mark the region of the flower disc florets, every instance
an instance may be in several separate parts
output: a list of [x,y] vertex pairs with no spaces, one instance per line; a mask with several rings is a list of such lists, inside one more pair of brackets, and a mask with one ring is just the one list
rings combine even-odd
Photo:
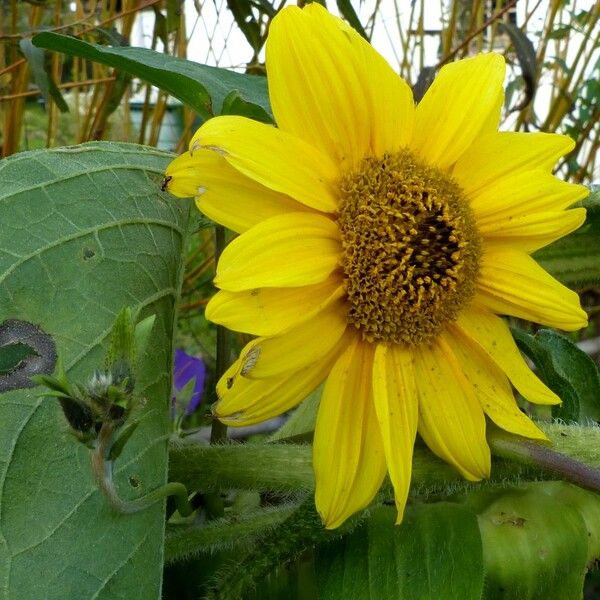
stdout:
[[350,306],[348,319],[361,333],[365,340],[416,345],[433,338],[445,323],[456,318],[461,308],[474,295],[479,263],[481,245],[472,211],[461,189],[448,175],[437,169],[420,163],[410,151],[404,150],[395,154],[365,159],[357,170],[345,174],[340,181],[340,200],[339,223],[344,251],[342,261],[347,296]]

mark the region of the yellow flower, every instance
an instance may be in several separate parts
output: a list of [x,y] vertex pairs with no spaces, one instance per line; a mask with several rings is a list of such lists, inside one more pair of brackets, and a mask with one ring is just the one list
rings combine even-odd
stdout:
[[315,3],[303,9],[287,7],[273,21],[267,45],[267,69],[270,98],[278,128],[230,115],[208,120],[195,135],[188,151],[168,166],[169,190],[178,196],[195,196],[200,211],[239,234],[219,259],[215,284],[220,289],[207,306],[207,318],[235,330],[256,335],[219,383],[215,414],[229,426],[253,424],[291,409],[325,380],[317,419],[313,451],[317,508],[327,528],[334,528],[371,501],[388,473],[394,487],[399,522],[403,514],[410,483],[413,446],[417,431],[431,450],[472,481],[490,475],[490,452],[486,439],[486,416],[503,430],[541,440],[545,435],[518,409],[510,383],[531,403],[554,404],[560,401],[527,367],[500,315],[511,315],[566,330],[580,329],[588,322],[577,295],[554,280],[528,255],[582,225],[585,209],[565,209],[587,194],[585,188],[558,181],[550,172],[555,161],[574,147],[570,138],[553,134],[498,133],[505,60],[497,54],[483,54],[444,66],[421,102],[415,108],[410,88],[370,46],[348,26]]

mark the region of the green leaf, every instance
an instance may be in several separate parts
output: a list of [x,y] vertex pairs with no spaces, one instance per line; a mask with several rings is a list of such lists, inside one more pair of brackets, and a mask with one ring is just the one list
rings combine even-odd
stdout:
[[0,346],[0,374],[9,373],[19,366],[20,363],[25,359],[36,354],[35,350],[26,344],[20,343],[12,343],[6,345]]
[[197,112],[202,118],[207,119],[214,115],[220,114],[224,99],[231,91],[237,91],[242,99],[247,103],[255,104],[271,116],[265,77],[240,74],[224,69],[203,65],[183,59],[174,57],[148,49],[124,47],[111,48],[85,42],[75,38],[50,32],[43,32],[34,37],[33,42],[36,46],[91,60],[116,68],[146,81],[169,93]]
[[533,256],[540,264],[562,283],[570,287],[579,289],[600,284],[600,191],[596,191],[585,200],[579,204],[587,209],[587,217],[584,225],[571,234],[536,252]]
[[572,30],[571,26],[566,25],[557,28],[547,33],[547,39],[563,39],[569,36]]
[[320,598],[324,600],[335,600],[342,598],[349,600],[418,600],[443,598],[447,600],[479,600],[482,596],[484,580],[482,545],[476,515],[471,511],[457,504],[438,503],[417,505],[408,508],[402,526],[394,527],[395,511],[389,507],[380,507],[374,510],[367,525],[339,541],[319,549],[316,561]]
[[[124,499],[135,499],[163,484],[166,479],[166,441],[170,387],[172,331],[190,203],[171,200],[158,187],[171,155],[131,144],[91,143],[83,146],[16,154],[0,162],[0,322],[8,316],[34,323],[53,338],[70,380],[85,383],[96,368],[102,368],[114,317],[127,305],[139,319],[156,313],[152,353],[146,353],[139,367],[137,389],[146,401],[136,416],[141,421],[115,466],[115,482]],[[2,508],[2,536],[0,544],[0,596],[20,598],[156,598],[160,596],[165,508],[161,502],[133,516],[113,513],[92,479],[89,450],[70,435],[59,403],[40,397],[41,388],[11,390],[0,394],[0,500]]]
[[175,393],[175,402],[177,409],[177,413],[183,415],[192,398],[194,394],[196,382],[196,377],[194,376],[179,390]]
[[180,19],[181,13],[183,6],[183,0],[166,0],[166,5],[167,13],[166,22],[167,32],[169,33],[178,29],[180,24]]
[[20,40],[19,45],[21,51],[27,60],[29,64],[33,78],[44,98],[47,105],[50,101],[50,97],[54,101],[61,112],[68,112],[69,109],[60,91],[46,69],[45,60],[45,53],[42,49],[35,47],[32,43],[31,39],[25,38]]
[[167,19],[165,16],[156,5],[153,5],[152,8],[154,12],[155,22],[154,27],[154,31],[156,35],[161,41],[166,48],[168,44]]
[[272,118],[261,106],[245,101],[238,91],[234,90],[227,95],[223,101],[221,112],[224,115],[238,115],[245,116],[254,120],[266,123],[272,123]]
[[259,52],[264,42],[261,35],[261,28],[259,23],[252,12],[252,6],[248,0],[227,0],[227,7],[233,16],[236,23],[240,30],[244,35],[248,43],[256,55]]
[[512,332],[519,347],[535,363],[541,378],[562,400],[562,405],[553,407],[553,416],[567,422],[571,421],[582,422],[590,421],[595,422],[600,421],[600,374],[595,363],[590,357],[567,338],[552,330],[541,330],[533,336],[519,329],[513,328]]
[[357,33],[362,36],[365,40],[369,41],[369,38],[361,23],[355,10],[350,0],[336,0],[337,7],[340,13],[348,22]]
[[511,23],[498,23],[498,31],[505,32],[509,37],[516,51],[520,66],[523,79],[525,83],[525,96],[522,102],[512,110],[522,110],[531,102],[534,96],[535,92],[537,77],[537,61],[535,49],[532,43],[523,31]]
[[553,481],[544,483],[536,482],[528,484],[529,488],[537,492],[546,494],[556,502],[570,506],[576,509],[583,519],[587,531],[586,535],[587,543],[587,561],[591,562],[600,558],[600,496],[596,493],[581,488],[563,481]]
[[116,439],[111,448],[109,454],[109,460],[114,461],[118,459],[126,445],[139,425],[139,421],[134,420],[127,424],[120,432],[117,439]]
[[586,568],[588,548],[586,523],[577,504],[562,501],[551,492],[543,493],[543,484],[530,484],[520,489],[491,493],[471,494],[466,503],[477,510],[483,546],[486,574],[486,598],[490,600],[545,600],[549,598],[559,598],[563,600],[578,600],[582,598],[583,580]]
[[314,431],[316,419],[322,393],[322,387],[319,387],[310,394],[298,407],[280,429],[275,432],[269,439],[270,442],[286,440],[291,438],[306,437],[310,435]]
[[419,102],[423,97],[433,82],[437,71],[437,68],[433,66],[424,66],[419,74],[416,82],[413,87],[413,93],[415,101]]

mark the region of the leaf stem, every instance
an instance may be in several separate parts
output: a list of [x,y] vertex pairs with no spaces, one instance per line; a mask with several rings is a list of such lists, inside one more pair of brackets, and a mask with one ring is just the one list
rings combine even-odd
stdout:
[[109,504],[115,511],[125,514],[133,514],[144,510],[169,496],[173,496],[178,511],[184,517],[191,515],[194,509],[189,502],[187,489],[184,484],[176,482],[167,483],[139,498],[128,500],[121,498],[115,486],[113,476],[113,461],[108,459],[115,429],[113,423],[107,422],[102,425],[98,436],[96,445],[91,458],[93,475],[98,487],[105,497]]
[[569,456],[562,454],[543,444],[513,435],[500,430],[494,430],[488,434],[488,441],[493,453],[497,456],[509,459],[527,465],[537,467],[557,475],[561,478],[576,484],[582,487],[596,491],[600,491],[600,470],[585,464]]
[[[171,447],[169,453],[170,479],[180,481],[189,488],[210,492],[223,489],[269,490],[287,493],[315,490],[310,445],[274,443],[247,443],[216,446],[203,446],[195,444],[181,444]],[[513,460],[496,460],[493,465],[489,485],[518,483],[528,480],[562,478],[595,489],[596,469],[600,469],[600,428],[545,423],[542,428],[554,444],[554,449],[530,442],[536,451],[531,459],[531,450],[513,450],[512,455],[507,442],[503,445],[494,434],[490,434],[490,443],[493,453],[500,458],[506,457]],[[467,482],[453,469],[424,448],[416,447],[413,462],[412,495],[454,492],[460,489],[470,489],[474,484]],[[523,439],[506,434],[508,442],[514,438],[521,444]],[[557,463],[556,456],[562,458]]]

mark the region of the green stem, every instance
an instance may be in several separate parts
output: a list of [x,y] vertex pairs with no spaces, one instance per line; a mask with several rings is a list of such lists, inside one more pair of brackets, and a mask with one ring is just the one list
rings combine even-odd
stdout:
[[225,489],[269,490],[287,492],[313,490],[314,484],[310,446],[289,444],[265,444],[250,443],[246,444],[227,444],[216,446],[203,446],[192,444],[172,446],[170,450],[169,475],[170,480],[181,481],[191,489],[214,491]]
[[113,461],[108,459],[115,429],[113,424],[109,422],[103,425],[99,433],[97,444],[91,456],[93,474],[98,487],[105,497],[109,504],[115,511],[126,514],[131,514],[139,512],[170,496],[174,497],[177,509],[182,516],[190,516],[194,510],[188,500],[188,491],[184,484],[176,482],[169,482],[139,498],[131,500],[126,500],[120,497],[114,483],[113,474]]
[[[311,449],[309,445],[281,444],[251,444],[230,444],[209,447],[192,444],[173,446],[170,450],[170,479],[183,482],[189,489],[213,490],[228,489],[268,490],[286,492],[314,490]],[[590,469],[600,469],[600,428],[547,424],[543,424],[543,429],[554,444],[554,453],[574,460],[567,469],[557,470],[538,460],[524,460],[523,456],[510,455],[522,464],[504,460],[494,461],[490,480],[490,484],[557,478],[557,474],[562,478],[573,481],[573,467],[578,464]],[[456,471],[422,447],[416,447],[413,460],[412,489],[413,494],[442,493],[450,488],[455,491],[458,487],[478,485],[465,482]],[[502,458],[507,452],[496,446],[495,438],[491,435],[492,451]],[[537,449],[545,447],[534,443]],[[523,439],[515,438],[520,445]]]
[[190,525],[168,525],[165,543],[165,562],[170,563],[185,560],[201,552],[212,553],[222,550],[247,546],[257,539],[266,535],[276,526],[283,522],[296,510],[297,505],[285,504],[277,507],[272,507],[241,516],[237,514],[228,517],[205,522],[202,526]]
[[492,450],[495,455],[515,461],[528,466],[540,468],[561,478],[583,487],[596,491],[600,491],[600,470],[558,452],[543,444],[514,436],[500,430],[495,430],[488,435],[488,441]]
[[[215,375],[218,381],[228,368],[228,339],[227,330],[221,325],[216,325],[216,358]],[[211,444],[217,444],[227,440],[227,426],[216,419],[212,423],[210,440]],[[215,225],[215,264],[217,264],[226,244],[225,229],[222,225]]]

